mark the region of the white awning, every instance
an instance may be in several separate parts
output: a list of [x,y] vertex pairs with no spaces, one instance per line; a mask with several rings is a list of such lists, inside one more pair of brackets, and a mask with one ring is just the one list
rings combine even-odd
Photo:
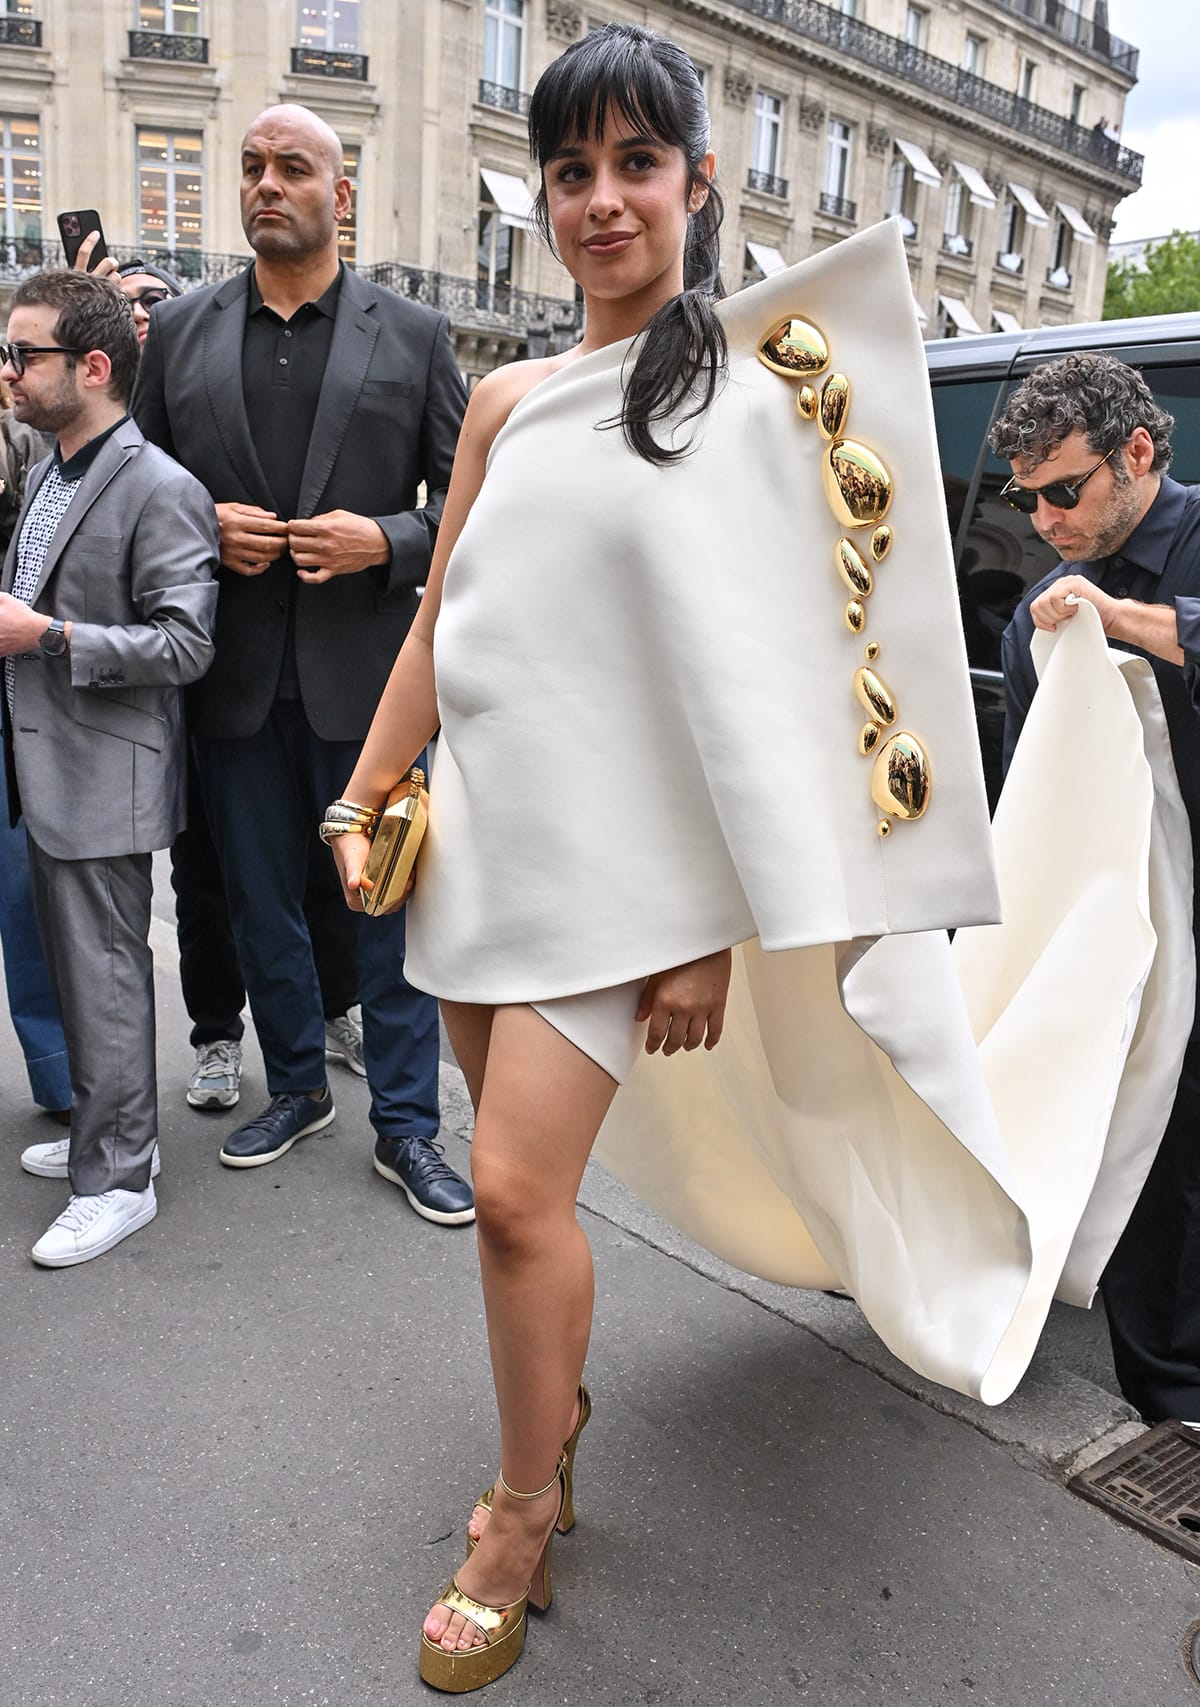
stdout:
[[765,277],[786,269],[788,263],[777,248],[764,244],[747,240],[746,247],[754,263]]
[[499,211],[501,223],[524,230],[534,230],[532,197],[523,179],[494,169],[480,168],[480,175],[491,199]]
[[979,334],[983,331],[961,299],[945,295],[939,295],[939,301],[944,311],[960,333]]
[[942,183],[941,175],[929,157],[919,145],[895,136],[894,144],[904,157],[912,170],[917,182],[935,187]]
[[1009,312],[993,308],[992,317],[996,330],[1003,333],[1017,333],[1024,330],[1014,315]]
[[1016,182],[1009,181],[1009,189],[1013,197],[1022,209],[1029,224],[1036,226],[1045,226],[1049,224],[1049,217],[1030,189]]
[[954,160],[951,164],[968,191],[970,201],[976,205],[987,208],[994,208],[996,204],[996,197],[979,171],[969,164]]
[[1091,244],[1096,241],[1096,234],[1075,206],[1058,201],[1057,208],[1072,230],[1077,239],[1082,243]]

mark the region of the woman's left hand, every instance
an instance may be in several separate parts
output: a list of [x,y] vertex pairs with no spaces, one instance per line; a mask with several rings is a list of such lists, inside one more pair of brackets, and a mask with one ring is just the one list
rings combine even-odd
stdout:
[[645,1046],[648,1054],[661,1051],[668,1056],[681,1049],[693,1050],[703,1044],[710,1050],[720,1040],[731,973],[731,950],[727,949],[650,977],[645,984],[636,1016],[638,1022],[650,1020]]
[[352,834],[334,837],[330,843],[347,905],[353,911],[364,911],[363,893],[370,891],[370,885],[363,875],[371,847],[370,839],[364,834]]

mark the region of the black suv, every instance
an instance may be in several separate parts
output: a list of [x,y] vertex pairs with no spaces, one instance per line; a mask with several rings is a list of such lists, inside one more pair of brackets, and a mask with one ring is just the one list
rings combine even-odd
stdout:
[[999,790],[1004,713],[1000,644],[1004,629],[1027,589],[1053,568],[1057,555],[1034,534],[1031,521],[998,496],[1011,471],[987,449],[986,432],[1016,384],[1035,366],[1064,353],[1085,350],[1107,351],[1142,371],[1160,404],[1176,418],[1171,476],[1184,483],[1200,483],[1200,312],[931,342],[926,345],[946,499],[989,796],[993,806]]

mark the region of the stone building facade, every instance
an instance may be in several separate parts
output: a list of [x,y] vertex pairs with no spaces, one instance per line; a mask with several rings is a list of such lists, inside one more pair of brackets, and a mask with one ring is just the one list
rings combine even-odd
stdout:
[[98,208],[111,249],[160,259],[193,279],[216,278],[245,262],[238,212],[238,141],[251,116],[270,101],[298,100],[321,112],[342,135],[357,199],[342,242],[348,261],[451,314],[463,368],[473,376],[518,353],[567,341],[577,317],[571,281],[531,232],[523,111],[540,70],[591,26],[629,16],[673,36],[704,75],[727,214],[724,243],[727,288],[810,254],[891,213],[903,222],[914,291],[929,336],[1099,318],[1113,209],[1140,182],[1141,159],[1118,142],[1124,100],[1136,79],[1137,51],[1108,32],[1101,0],[688,0],[327,0],[0,0],[0,136],[5,204],[0,283],[57,256],[55,214],[62,209]]

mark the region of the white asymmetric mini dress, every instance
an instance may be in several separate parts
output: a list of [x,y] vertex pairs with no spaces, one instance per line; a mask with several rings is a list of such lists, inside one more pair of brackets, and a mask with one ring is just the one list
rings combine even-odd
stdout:
[[[787,1285],[848,1288],[887,1345],[920,1374],[995,1403],[1024,1373],[1054,1293],[1085,1305],[1135,1200],[1168,1116],[1194,1002],[1190,841],[1152,675],[1145,661],[1111,654],[1089,606],[1039,656],[1043,677],[994,827],[988,823],[925,366],[899,228],[889,221],[724,302],[729,375],[679,464],[655,468],[632,454],[614,427],[629,344],[605,348],[562,369],[523,397],[493,445],[487,476],[448,566],[434,646],[442,732],[431,785],[431,819],[409,915],[406,973],[413,983],[451,1001],[531,1004],[620,1081],[596,1154],[665,1217],[737,1267]],[[736,945],[725,1034],[717,1050],[646,1058],[632,1015],[647,975]],[[760,345],[789,321],[805,321],[829,359],[786,378],[759,360]]]

